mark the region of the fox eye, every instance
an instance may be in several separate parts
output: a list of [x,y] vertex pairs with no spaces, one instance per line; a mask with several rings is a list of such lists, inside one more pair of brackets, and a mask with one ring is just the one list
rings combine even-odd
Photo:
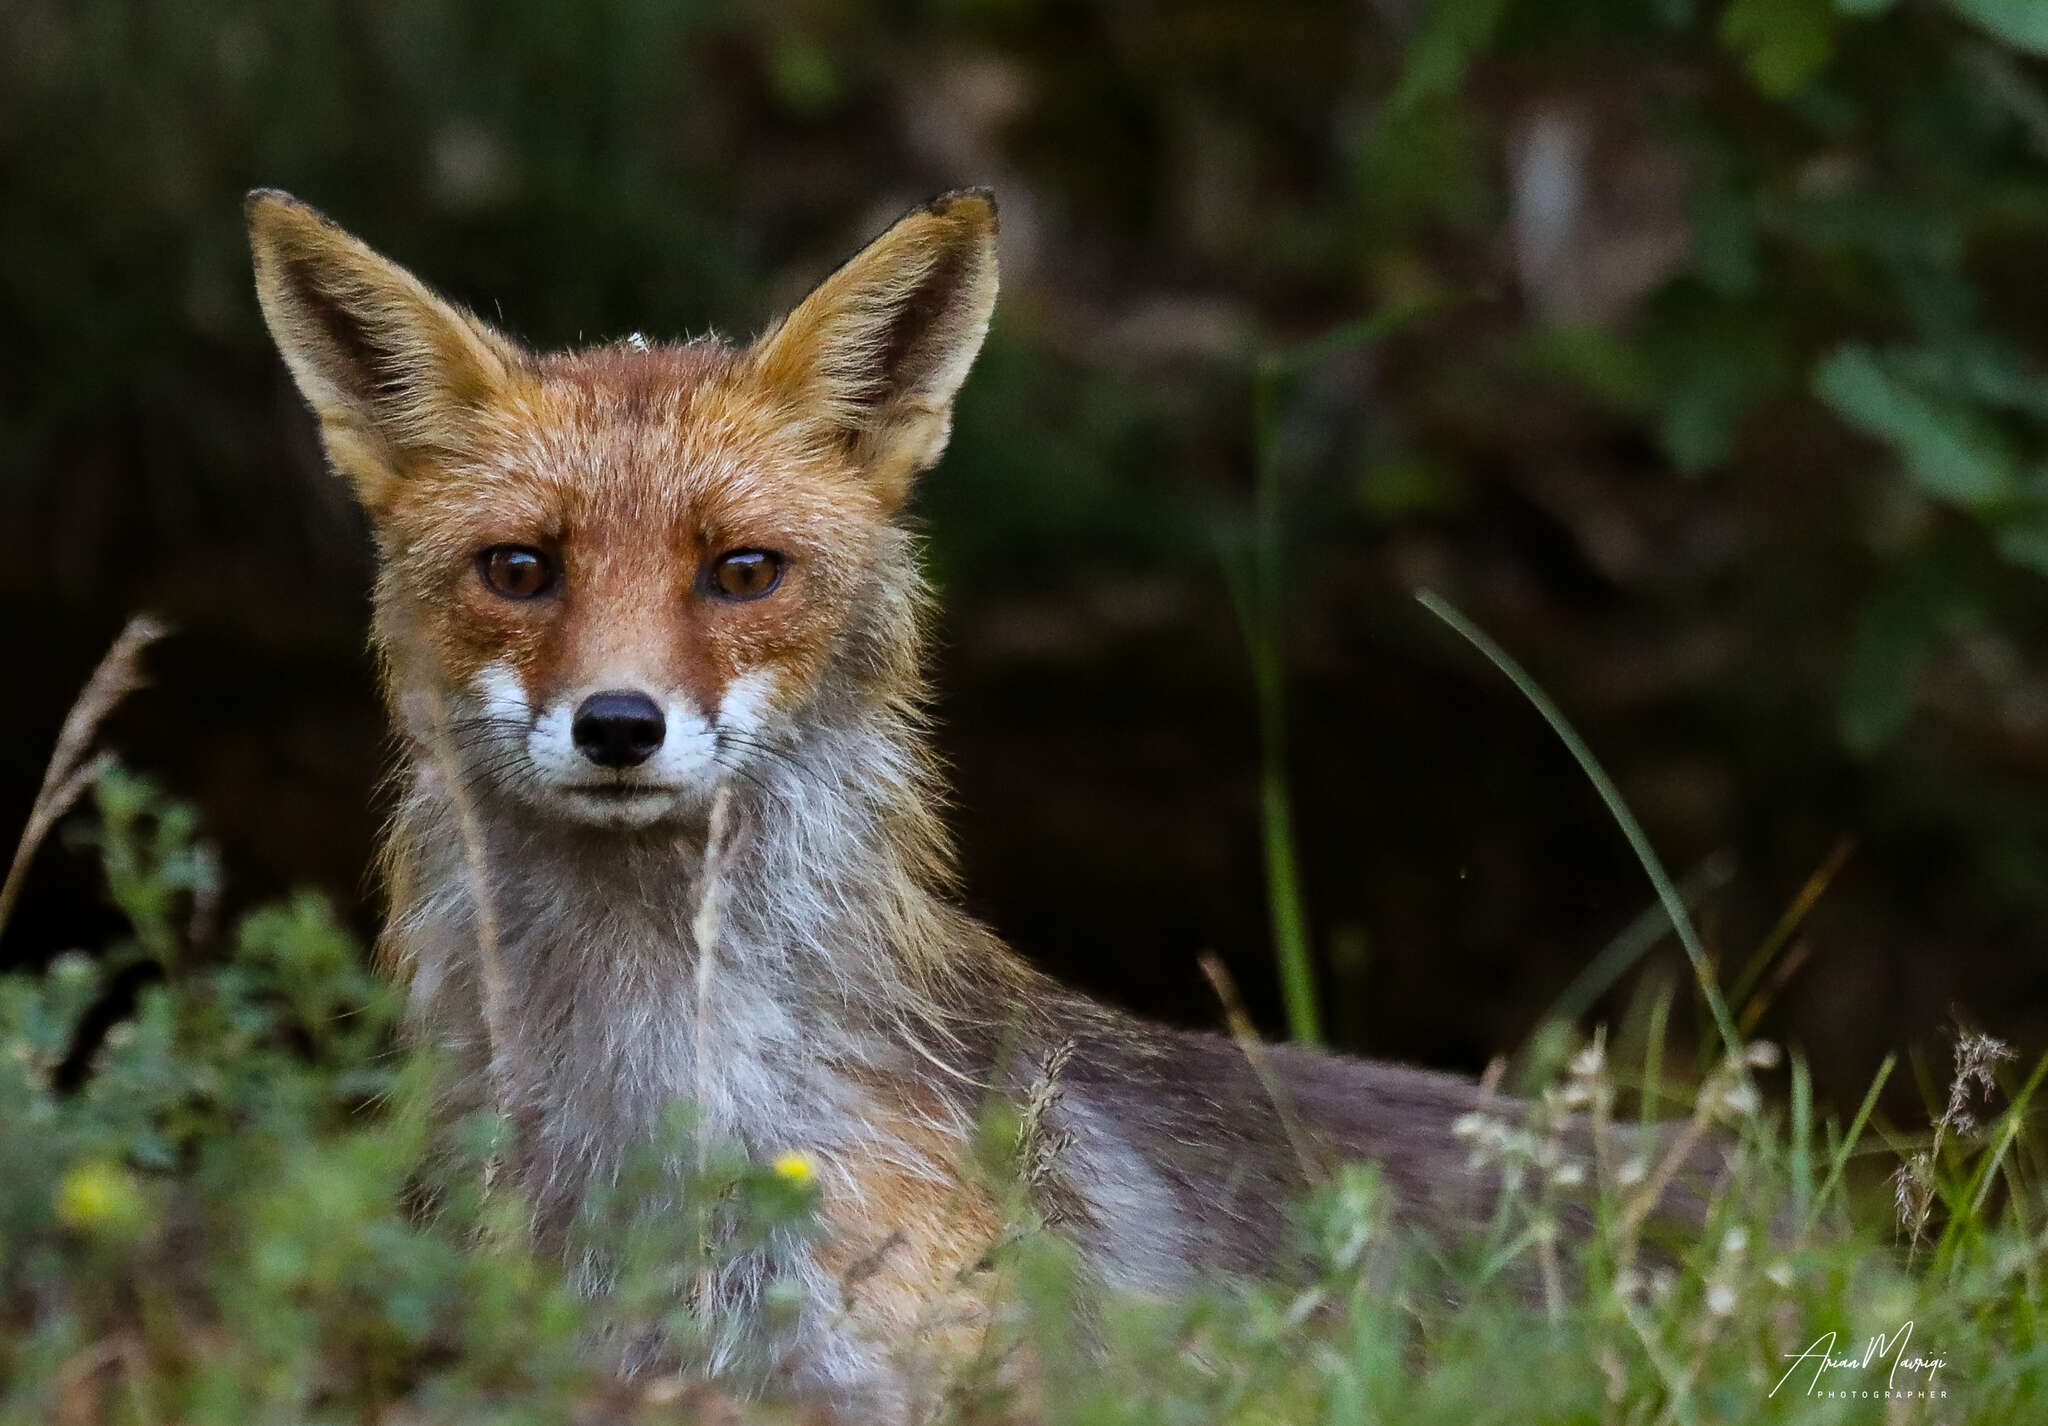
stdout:
[[780,555],[764,550],[741,550],[724,554],[713,561],[706,572],[707,591],[723,599],[738,601],[752,600],[765,596],[779,585],[785,563]]
[[547,592],[555,584],[556,572],[553,564],[543,552],[530,547],[502,544],[485,550],[478,556],[478,568],[483,581],[493,592],[510,599],[531,599]]

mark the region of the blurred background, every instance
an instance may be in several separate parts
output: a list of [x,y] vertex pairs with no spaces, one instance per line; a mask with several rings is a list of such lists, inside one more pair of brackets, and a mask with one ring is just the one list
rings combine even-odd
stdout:
[[[1262,459],[1275,496],[1287,763],[1307,922],[1330,1038],[1347,1047],[1470,1070],[1524,1041],[1554,1006],[1626,1018],[1684,970],[1667,938],[1610,988],[1574,979],[1653,903],[1642,869],[1572,759],[1516,692],[1410,596],[1435,588],[1522,658],[1606,762],[1694,903],[1728,980],[1779,932],[1754,1008],[1760,1032],[1806,1048],[1823,1092],[1855,1094],[1886,1049],[1916,1046],[1938,1073],[1958,1021],[2042,1046],[2048,1012],[2048,8],[2032,0],[900,0],[887,5],[526,0],[9,1],[0,12],[0,582],[9,671],[0,698],[0,825],[25,816],[66,704],[126,614],[147,607],[177,625],[114,733],[124,758],[202,806],[234,907],[309,883],[373,928],[368,862],[389,757],[366,644],[368,541],[258,323],[240,221],[244,189],[285,186],[532,344],[755,330],[907,205],[966,182],[999,189],[1005,297],[946,459],[919,497],[945,613],[935,664],[970,904],[1041,965],[1120,1004],[1188,1024],[1220,1019],[1196,957],[1218,953],[1266,1030],[1284,1029],[1266,909],[1255,681],[1224,569],[1246,538]],[[109,932],[91,865],[56,841],[37,860],[0,964],[32,964]],[[1302,368],[1253,419],[1257,358],[1390,311],[1407,320]]]

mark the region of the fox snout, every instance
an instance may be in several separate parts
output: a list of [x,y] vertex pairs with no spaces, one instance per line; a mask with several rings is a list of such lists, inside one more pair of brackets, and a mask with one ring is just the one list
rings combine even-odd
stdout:
[[453,702],[452,745],[472,776],[549,815],[601,826],[640,828],[701,815],[725,775],[747,775],[747,762],[780,737],[767,716],[773,677],[763,671],[740,675],[709,708],[687,691],[616,670],[587,684],[529,690],[526,678],[507,662],[489,664]]
[[666,720],[659,706],[646,693],[630,690],[607,690],[591,694],[577,706],[571,726],[573,743],[579,752],[592,763],[610,770],[642,765],[662,744],[666,733]]

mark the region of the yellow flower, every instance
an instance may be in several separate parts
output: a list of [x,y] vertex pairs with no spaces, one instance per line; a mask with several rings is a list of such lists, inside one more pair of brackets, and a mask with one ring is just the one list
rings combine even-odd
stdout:
[[129,1228],[135,1225],[143,1215],[142,1196],[131,1174],[117,1164],[104,1161],[87,1161],[72,1168],[61,1180],[55,1194],[54,1208],[59,1221],[71,1229],[83,1231]]
[[792,1185],[800,1188],[810,1186],[816,1177],[815,1167],[810,1158],[801,1152],[789,1151],[778,1156],[772,1161],[771,1168],[776,1175]]

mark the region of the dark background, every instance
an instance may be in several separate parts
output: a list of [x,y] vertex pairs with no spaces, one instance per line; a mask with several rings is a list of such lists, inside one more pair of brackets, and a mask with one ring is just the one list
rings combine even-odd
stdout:
[[[1958,1018],[2038,1048],[2048,1037],[2048,676],[2039,657],[2048,628],[2048,34],[2024,7],[1991,0],[1391,0],[1076,4],[1013,0],[738,5],[479,0],[12,4],[0,8],[0,590],[7,660],[0,710],[0,824],[24,815],[69,698],[130,610],[155,609],[179,628],[112,734],[126,759],[201,805],[239,905],[311,882],[374,926],[366,869],[388,756],[365,642],[368,543],[257,320],[241,229],[244,189],[285,186],[531,343],[754,330],[903,208],[951,185],[993,183],[1003,206],[1004,301],[945,462],[919,496],[946,611],[936,669],[971,904],[1037,962],[1119,1003],[1189,1023],[1218,1019],[1195,957],[1218,951],[1266,1029],[1281,1029],[1260,851],[1256,701],[1222,566],[1252,508],[1251,359],[1371,313],[1422,303],[1422,316],[1294,382],[1279,409],[1289,756],[1309,922],[1333,1037],[1348,1047],[1470,1069],[1522,1042],[1578,970],[1651,902],[1650,887],[1590,786],[1520,696],[1409,597],[1435,587],[1521,656],[1605,760],[1675,872],[1709,871],[1699,916],[1710,952],[1738,967],[1830,853],[1849,847],[1759,1025],[1810,1052],[1824,1092],[1853,1095],[1889,1047],[1940,1048]],[[111,923],[85,859],[56,841],[39,858],[0,965],[100,941]],[[1684,965],[1668,940],[1597,1009],[1618,1016]]]

